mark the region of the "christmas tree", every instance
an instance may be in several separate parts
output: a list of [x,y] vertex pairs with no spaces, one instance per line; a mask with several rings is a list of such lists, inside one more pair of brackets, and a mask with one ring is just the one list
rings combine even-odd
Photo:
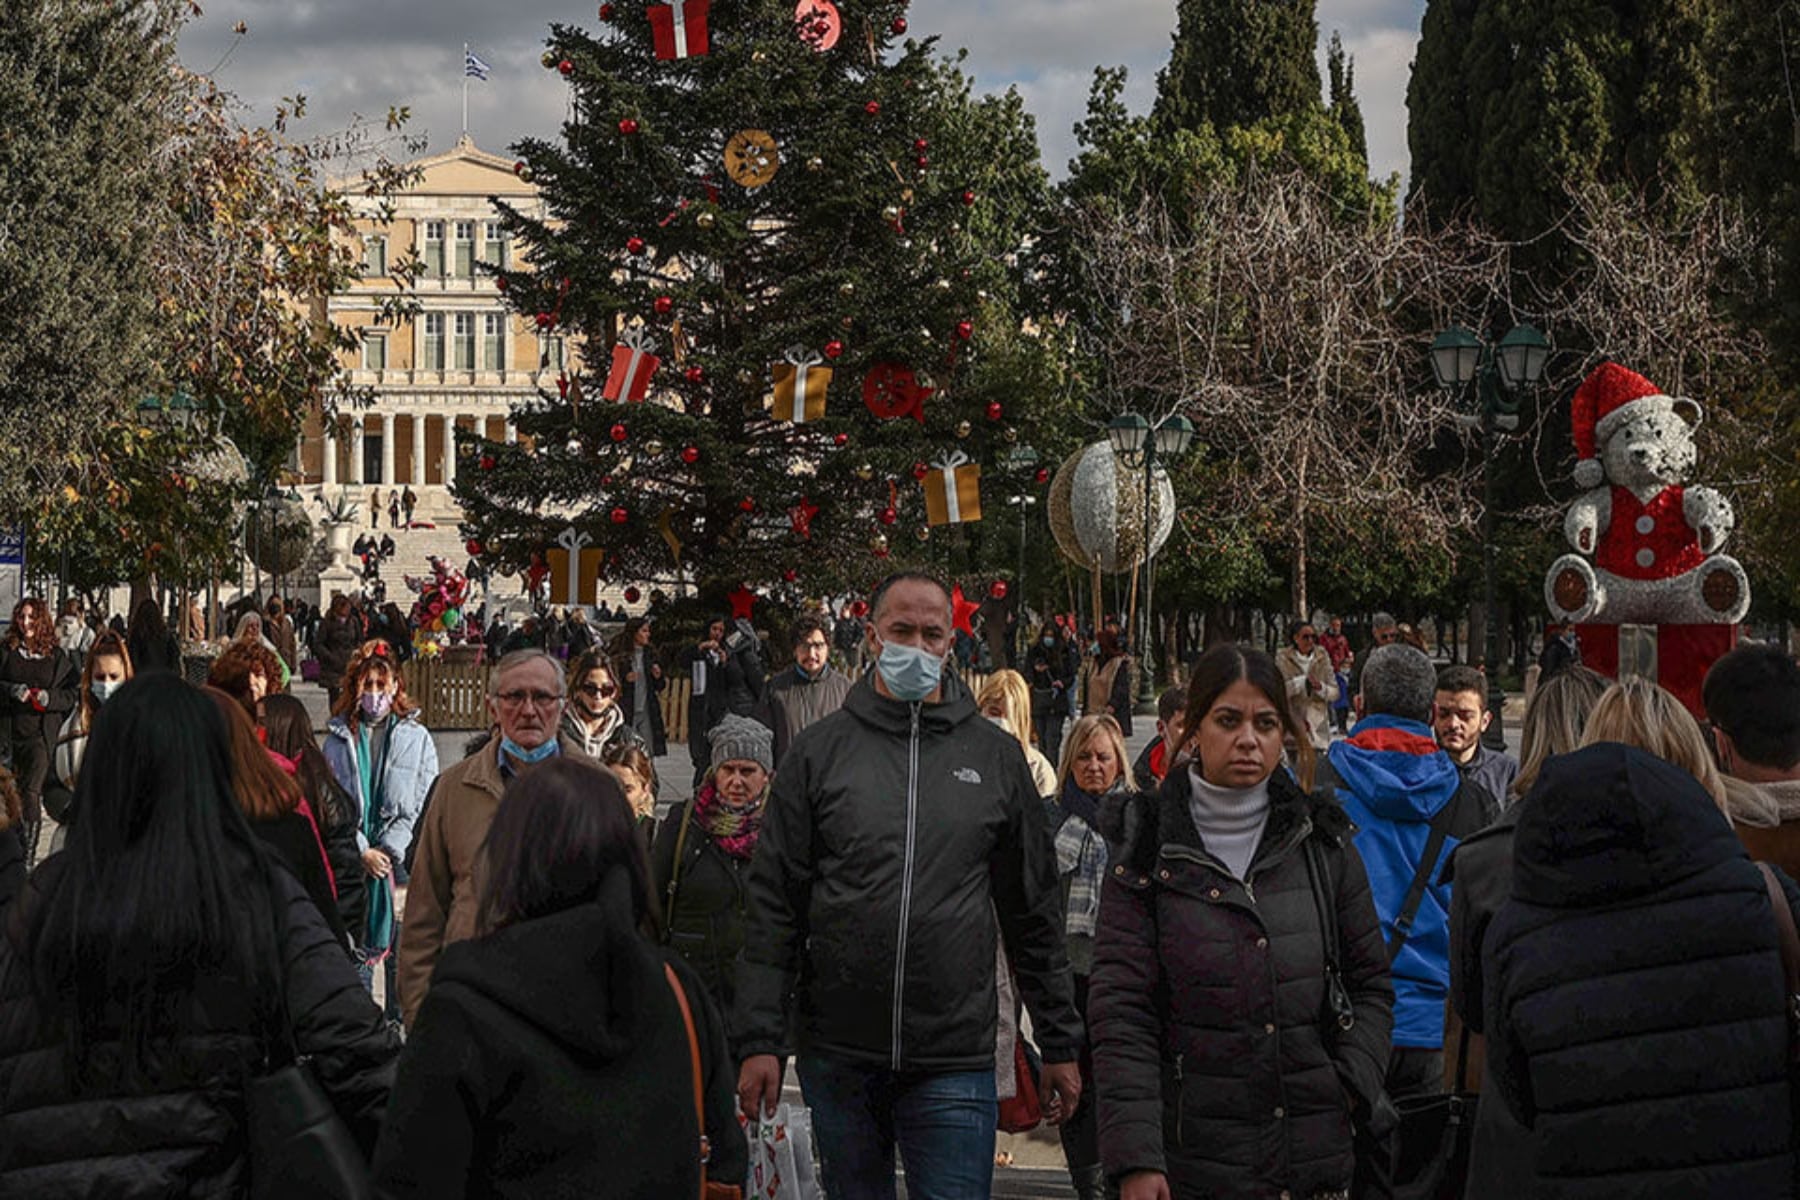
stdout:
[[457,485],[472,548],[488,562],[524,568],[559,543],[589,553],[606,581],[696,579],[724,585],[794,583],[813,592],[860,582],[908,561],[974,565],[982,489],[1040,482],[1007,451],[1066,397],[1057,342],[1019,310],[1019,250],[1028,244],[1048,198],[1030,122],[1016,96],[975,98],[956,65],[935,58],[932,41],[906,41],[905,3],[894,0],[689,0],[678,4],[602,3],[597,32],[554,25],[543,63],[566,77],[573,95],[561,143],[523,142],[516,169],[540,183],[549,215],[541,224],[501,207],[509,232],[531,248],[495,280],[512,308],[583,350],[539,401],[514,414],[521,438],[512,446],[463,435]]

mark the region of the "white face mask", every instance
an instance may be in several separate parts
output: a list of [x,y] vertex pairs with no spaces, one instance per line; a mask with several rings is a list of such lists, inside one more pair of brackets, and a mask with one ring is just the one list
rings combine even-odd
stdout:
[[1004,731],[1011,732],[1010,724],[1006,718],[1002,716],[994,716],[990,715],[986,719]]

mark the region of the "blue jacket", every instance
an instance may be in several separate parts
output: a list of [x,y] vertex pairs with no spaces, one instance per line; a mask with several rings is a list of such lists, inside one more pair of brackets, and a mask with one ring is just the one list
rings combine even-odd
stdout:
[[[379,846],[395,863],[403,863],[426,798],[439,772],[438,754],[430,733],[414,713],[396,721],[389,734],[389,743],[382,775],[382,802],[376,836],[372,843],[358,827],[358,843],[361,850]],[[360,742],[342,717],[330,719],[323,751],[335,779],[356,800],[358,812],[366,811],[358,761]]]
[[[1357,829],[1353,842],[1365,865],[1384,936],[1391,945],[1395,935],[1395,922],[1424,853],[1432,820],[1456,795],[1462,778],[1452,760],[1438,748],[1431,729],[1423,723],[1377,714],[1360,720],[1350,738],[1332,745],[1328,760],[1339,781],[1337,795]],[[1405,945],[1391,967],[1396,994],[1393,1045],[1434,1050],[1441,1047],[1448,982],[1450,884],[1441,879],[1442,866],[1462,837],[1477,831],[1484,822],[1479,806],[1470,806],[1471,816],[1446,838]]]

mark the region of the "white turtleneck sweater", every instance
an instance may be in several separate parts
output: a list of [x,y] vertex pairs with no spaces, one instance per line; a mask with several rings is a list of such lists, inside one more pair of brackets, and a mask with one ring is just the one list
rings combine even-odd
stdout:
[[1191,816],[1207,850],[1222,862],[1235,878],[1243,880],[1263,834],[1269,811],[1269,794],[1266,780],[1248,789],[1232,789],[1215,786],[1205,780],[1196,764],[1189,766]]

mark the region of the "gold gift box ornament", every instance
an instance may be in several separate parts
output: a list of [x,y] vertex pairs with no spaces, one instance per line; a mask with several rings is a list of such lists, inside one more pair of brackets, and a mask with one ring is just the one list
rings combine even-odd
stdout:
[[545,557],[550,574],[550,603],[567,605],[578,604],[592,605],[596,603],[599,576],[604,554],[600,549],[589,548],[592,538],[570,526],[556,538],[556,547],[548,550]]
[[971,462],[965,452],[958,450],[945,455],[932,465],[923,482],[929,524],[933,526],[981,521],[980,494],[980,466]]
[[824,416],[827,390],[833,373],[832,368],[822,366],[823,357],[816,351],[793,346],[784,353],[785,361],[771,365],[774,394],[773,412],[777,420],[801,423],[819,420]]

